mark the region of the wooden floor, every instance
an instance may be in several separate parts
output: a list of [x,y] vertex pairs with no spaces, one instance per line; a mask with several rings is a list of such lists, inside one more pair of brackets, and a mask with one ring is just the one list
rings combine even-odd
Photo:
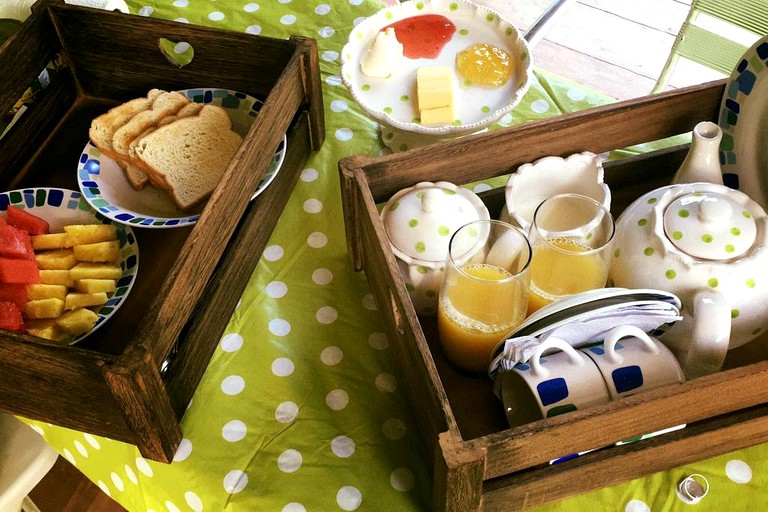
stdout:
[[63,457],[59,457],[56,463],[43,480],[29,495],[34,504],[43,512],[125,512],[125,509],[101,491],[101,489],[85,477]]
[[[690,8],[690,0],[580,0],[569,6],[557,19],[544,38],[531,50],[535,65],[619,99],[627,99],[649,94],[663,68],[675,37]],[[64,459],[60,457],[53,469],[30,495],[42,512],[120,512],[124,510]],[[476,0],[476,2],[493,8],[513,22],[521,31],[526,31],[550,4],[552,0]],[[670,85],[678,87],[720,78],[721,76],[705,70],[693,68],[685,73],[685,79],[673,79]]]
[[[691,0],[581,0],[571,3],[559,12],[555,23],[546,33],[546,37],[532,48],[533,64],[621,100],[647,95],[651,92],[664,66],[676,36],[690,9]],[[525,33],[552,2],[552,0],[474,0],[499,12]],[[683,63],[681,69],[670,80],[670,87],[679,87],[718,79],[724,76],[693,63]]]

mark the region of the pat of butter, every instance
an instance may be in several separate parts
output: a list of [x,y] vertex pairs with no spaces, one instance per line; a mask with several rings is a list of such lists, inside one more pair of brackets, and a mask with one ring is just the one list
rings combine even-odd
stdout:
[[403,45],[397,40],[395,32],[393,28],[389,28],[377,34],[372,44],[362,58],[360,63],[362,73],[369,77],[387,78],[394,74],[400,65],[403,58]]
[[[451,68],[444,66],[425,66],[417,69],[417,97],[418,107],[420,111],[422,124],[429,124],[448,123],[453,121],[453,74]],[[434,112],[425,112],[429,110]]]
[[421,124],[427,125],[438,124],[449,124],[453,122],[453,110],[452,106],[446,106],[420,110],[420,118]]

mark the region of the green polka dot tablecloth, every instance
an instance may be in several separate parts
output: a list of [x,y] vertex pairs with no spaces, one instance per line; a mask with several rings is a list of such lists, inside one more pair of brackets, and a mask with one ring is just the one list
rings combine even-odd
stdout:
[[[130,512],[225,511],[321,512],[330,511],[425,511],[431,509],[430,461],[419,437],[375,303],[363,274],[353,272],[347,258],[336,162],[343,156],[360,153],[377,155],[384,151],[376,124],[357,107],[339,79],[339,54],[354,24],[377,11],[382,5],[373,0],[128,0],[132,14],[284,38],[294,33],[315,38],[319,45],[328,135],[323,148],[311,157],[216,350],[182,421],[183,440],[171,465],[144,460],[134,446],[38,422],[28,421],[56,450]],[[768,510],[768,446],[758,446],[576,497],[536,509],[542,511],[618,511],[631,512],[689,510],[675,492],[676,483],[687,474],[702,473],[710,482],[710,493],[696,506],[695,511]],[[494,128],[579,110],[613,101],[538,69],[533,86],[515,111]],[[479,183],[472,186],[479,191],[495,183]]]

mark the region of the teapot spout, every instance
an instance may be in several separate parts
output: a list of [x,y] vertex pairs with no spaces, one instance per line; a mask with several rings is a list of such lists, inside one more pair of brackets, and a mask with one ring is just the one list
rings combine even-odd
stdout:
[[692,139],[689,151],[680,167],[673,178],[672,184],[704,182],[723,185],[722,172],[719,160],[719,148],[722,137],[722,130],[717,124],[707,121],[697,123],[692,132]]

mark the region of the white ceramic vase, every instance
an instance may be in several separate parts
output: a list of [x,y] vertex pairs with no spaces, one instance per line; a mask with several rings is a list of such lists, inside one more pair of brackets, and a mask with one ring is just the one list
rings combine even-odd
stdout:
[[689,151],[671,183],[676,184],[700,182],[723,184],[722,172],[719,160],[719,148],[722,137],[722,131],[718,125],[708,121],[697,123],[692,132],[692,139]]

